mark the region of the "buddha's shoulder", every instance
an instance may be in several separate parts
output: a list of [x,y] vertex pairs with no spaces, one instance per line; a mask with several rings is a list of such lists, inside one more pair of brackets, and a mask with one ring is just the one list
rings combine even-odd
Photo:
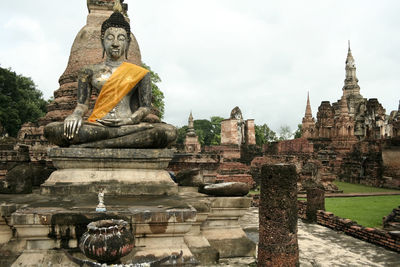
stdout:
[[98,72],[103,71],[108,68],[104,63],[98,63],[100,64],[95,64],[87,65],[80,69],[79,72],[80,75],[85,75],[83,74],[89,75],[93,75],[93,74]]

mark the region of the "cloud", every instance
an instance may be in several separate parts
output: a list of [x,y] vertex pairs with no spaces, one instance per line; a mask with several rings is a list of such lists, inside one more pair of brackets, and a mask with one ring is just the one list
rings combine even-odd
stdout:
[[57,72],[61,72],[65,66],[60,65],[62,52],[59,45],[55,40],[51,40],[46,35],[39,21],[33,19],[28,17],[19,16],[15,16],[4,22],[2,32],[3,36],[7,42],[6,47],[0,50],[0,55],[2,67],[12,67],[14,71],[29,77],[33,77],[35,84],[40,86],[38,88],[44,92],[46,98],[50,96],[56,88],[53,85],[53,79],[48,76],[54,76]]
[[[365,98],[377,97],[388,111],[397,109],[400,78],[398,74],[400,55],[397,50],[400,45],[400,37],[398,33],[400,2],[395,0],[374,1],[370,0],[347,1],[343,0],[278,1],[208,0],[198,1],[176,0],[158,0],[128,1],[132,29],[140,45],[143,61],[161,76],[163,82],[159,86],[165,94],[166,108],[165,121],[181,126],[187,123],[188,114],[192,109],[195,119],[209,118],[214,115],[228,117],[232,108],[238,105],[246,118],[254,118],[256,124],[266,123],[276,132],[283,123],[295,130],[304,114],[307,92],[309,90],[314,117],[321,101],[326,100],[333,102],[341,97],[345,70],[345,61],[347,50],[347,40],[351,40],[361,92]],[[22,0],[8,3],[0,12],[5,22],[2,26],[2,41],[0,45],[0,63],[5,67],[12,67],[16,72],[31,76],[48,97],[58,88],[57,80],[65,69],[73,40],[79,30],[85,23],[87,12],[85,1],[78,0],[62,1],[38,1]]]

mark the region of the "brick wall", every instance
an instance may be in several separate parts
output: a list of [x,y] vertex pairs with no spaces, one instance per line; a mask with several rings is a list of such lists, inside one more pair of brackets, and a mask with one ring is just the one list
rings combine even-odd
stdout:
[[[323,226],[325,226],[334,230],[343,232],[349,235],[367,242],[381,246],[400,253],[400,233],[395,231],[388,231],[374,228],[364,227],[349,219],[345,219],[334,215],[333,213],[320,210],[317,213],[317,223]],[[298,200],[297,204],[298,206],[298,218],[306,219],[306,212],[307,202],[303,200]],[[257,207],[259,206],[259,195],[254,195],[253,197],[252,206]]]
[[328,227],[337,231],[341,231],[349,235],[367,242],[382,246],[400,253],[400,234],[395,232],[391,232],[379,229],[374,228],[364,227],[349,219],[345,219],[334,215],[333,213],[319,210],[317,214],[317,220],[318,224]]
[[254,187],[255,183],[251,175],[247,174],[240,174],[222,175],[218,174],[216,177],[216,182],[237,182],[246,183],[249,187],[250,189]]

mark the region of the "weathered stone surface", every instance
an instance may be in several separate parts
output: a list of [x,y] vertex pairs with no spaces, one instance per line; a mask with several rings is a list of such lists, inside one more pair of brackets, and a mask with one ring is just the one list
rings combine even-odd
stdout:
[[243,216],[250,206],[251,199],[246,197],[216,197],[210,198],[211,204],[211,209],[207,219],[202,225],[201,228],[203,234],[207,239],[212,247],[218,251],[221,258],[240,257],[250,257],[255,255],[255,243],[248,238],[238,222],[239,218]]
[[83,169],[92,168],[114,168],[137,169],[163,169],[167,167],[169,162],[173,156],[173,150],[165,149],[105,149],[83,148],[52,148],[49,155],[52,160],[54,166],[58,169],[83,168]]
[[98,193],[102,187],[106,193],[120,195],[170,195],[177,194],[178,190],[177,186],[172,180],[168,172],[164,170],[136,169],[87,169],[75,168],[73,169],[64,169],[53,172],[49,178],[41,187],[41,193],[47,195],[60,195],[77,194]]
[[57,171],[53,172],[49,178],[41,187],[41,193],[48,195],[59,195],[97,193],[104,187],[106,193],[120,195],[166,195],[177,194],[178,191],[177,186],[172,180],[168,172],[162,169],[167,166],[169,161],[172,157],[173,151],[165,149],[102,149],[80,148],[55,148],[50,151],[50,156]]
[[386,179],[386,183],[388,187],[396,188],[400,188],[400,145],[396,146],[394,145],[390,145],[392,146],[384,147],[382,151],[383,177]]
[[299,255],[297,237],[297,173],[294,165],[264,165],[262,168],[260,214],[259,237],[258,258],[258,266],[299,266]]
[[397,235],[400,235],[400,206],[394,209],[393,209],[391,213],[383,218],[383,226],[385,230],[393,231],[395,234],[397,231]]
[[325,210],[325,191],[322,185],[312,184],[308,184],[310,185],[305,186],[307,194],[307,206],[306,211],[307,221],[315,223],[317,222],[317,211],[320,210]]
[[229,182],[225,183],[222,183],[206,185],[203,187],[199,187],[199,192],[209,195],[218,196],[244,196],[248,194],[249,190],[249,188],[247,184],[238,182]]
[[4,178],[0,180],[0,193],[7,194],[17,194],[32,193],[32,185],[33,175],[30,168],[29,164],[24,164],[22,165],[18,165],[13,168],[9,170]]
[[197,187],[203,185],[204,185],[203,176],[202,178],[201,170],[199,169],[187,169],[180,171],[176,176],[176,182],[181,186],[193,186]]

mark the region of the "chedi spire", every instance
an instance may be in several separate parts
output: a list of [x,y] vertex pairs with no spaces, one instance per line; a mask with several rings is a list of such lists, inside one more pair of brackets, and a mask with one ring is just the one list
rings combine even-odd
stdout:
[[196,135],[194,127],[194,122],[192,114],[192,112],[191,110],[188,120],[188,124],[187,135],[191,136],[195,136]]
[[305,117],[312,117],[311,104],[310,106],[309,91],[307,94],[307,102],[306,106]]
[[354,60],[350,46],[350,42],[349,40],[348,47],[348,52],[346,60],[346,66],[345,68],[346,72],[345,83],[343,89],[343,95],[347,96],[348,95],[353,95],[360,94],[360,88],[358,84],[358,80],[356,76],[356,71],[355,60]]
[[307,138],[311,138],[314,136],[315,130],[315,120],[312,116],[312,114],[310,102],[309,93],[307,93],[307,102],[306,106],[305,115],[302,120],[302,137]]

